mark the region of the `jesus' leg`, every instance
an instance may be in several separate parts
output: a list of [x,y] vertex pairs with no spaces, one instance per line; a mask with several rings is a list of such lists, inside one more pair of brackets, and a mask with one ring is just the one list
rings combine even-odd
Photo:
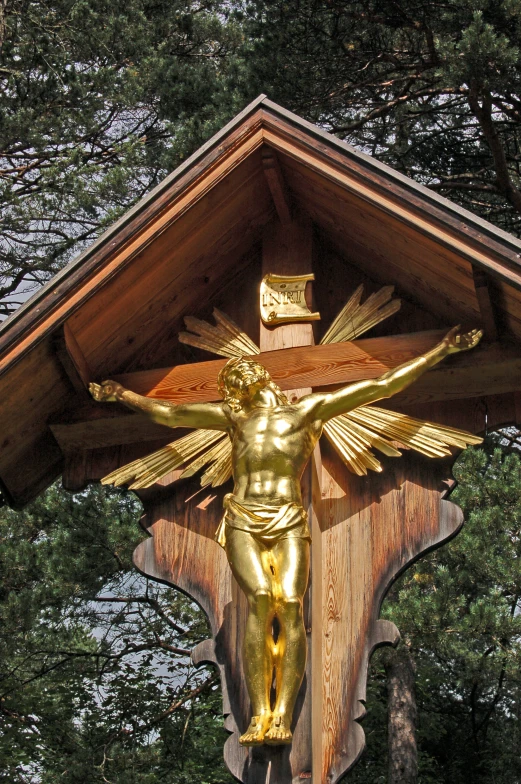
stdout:
[[273,745],[291,742],[292,734],[290,729],[295,701],[304,675],[307,655],[306,636],[303,618],[303,600],[308,580],[309,570],[309,541],[301,538],[290,538],[279,541],[271,550],[275,564],[274,591],[276,603],[276,614],[280,627],[280,631],[276,646],[275,659],[277,694],[270,727],[265,737],[265,742]]
[[226,531],[226,552],[233,574],[248,600],[249,610],[245,633],[243,663],[245,677],[252,708],[252,719],[249,728],[240,738],[240,744],[249,746],[262,744],[271,720],[270,693],[273,674],[273,664],[274,642],[272,632],[272,624],[275,611],[275,606],[272,588],[272,573],[270,567],[270,552],[260,544],[247,532],[231,528]]

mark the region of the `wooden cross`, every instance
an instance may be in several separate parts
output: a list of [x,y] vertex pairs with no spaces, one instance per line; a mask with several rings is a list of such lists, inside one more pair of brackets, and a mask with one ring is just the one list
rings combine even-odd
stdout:
[[[249,750],[238,745],[238,736],[247,726],[249,715],[248,698],[242,673],[241,646],[247,611],[246,600],[233,579],[223,550],[213,540],[222,509],[223,488],[207,499],[182,487],[158,495],[143,493],[147,527],[152,536],[135,550],[135,564],[144,574],[181,588],[201,605],[209,618],[213,637],[198,646],[192,655],[196,663],[211,662],[220,668],[227,728],[232,733],[225,746],[225,759],[231,772],[246,784],[286,784],[311,778],[317,784],[334,784],[358,758],[365,738],[358,720],[363,716],[368,658],[375,646],[398,639],[396,627],[377,618],[385,592],[398,573],[419,555],[455,533],[462,521],[458,507],[443,499],[450,471],[447,462],[429,462],[410,455],[388,462],[383,473],[361,478],[352,476],[331,449],[316,450],[303,479],[303,499],[308,511],[312,536],[311,580],[304,613],[308,637],[308,666],[294,714],[296,723],[292,747],[261,747]],[[317,388],[334,387],[362,379],[373,378],[431,348],[444,333],[432,332],[360,340],[345,344],[315,346],[312,323],[290,324],[269,328],[260,323],[260,360],[291,400]],[[494,391],[494,383],[504,392],[513,371],[510,350],[483,346],[468,360],[465,355],[436,369],[397,399],[400,404],[452,400]],[[57,439],[65,449],[108,446],[164,437],[165,430],[137,415],[89,407],[88,415],[51,426]],[[123,385],[139,393],[176,402],[218,400],[217,375],[225,359],[117,376]],[[307,219],[271,223],[263,238],[263,273],[302,274],[313,271],[313,228]],[[89,375],[78,356],[70,372]],[[75,346],[69,341],[68,351],[74,360]]]

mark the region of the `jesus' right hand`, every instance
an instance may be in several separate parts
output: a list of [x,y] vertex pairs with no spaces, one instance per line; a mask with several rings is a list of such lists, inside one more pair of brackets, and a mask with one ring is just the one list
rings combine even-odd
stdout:
[[116,382],[107,379],[100,384],[92,383],[89,384],[89,391],[93,398],[98,402],[118,402],[118,393],[123,392],[123,387]]

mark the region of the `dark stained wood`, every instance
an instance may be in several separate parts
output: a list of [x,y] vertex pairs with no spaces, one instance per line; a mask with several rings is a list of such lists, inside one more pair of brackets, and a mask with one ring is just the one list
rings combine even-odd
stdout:
[[[50,337],[67,321],[94,377],[187,361],[175,340],[185,314],[196,314],[218,298],[250,262],[249,254],[255,255],[264,228],[276,213],[261,157],[266,146],[275,152],[294,207],[314,219],[342,258],[381,284],[396,283],[406,297],[449,325],[460,322],[472,327],[482,321],[471,269],[483,269],[493,282],[492,298],[502,336],[521,340],[521,244],[516,240],[359,153],[261,98],[125,217],[0,329],[0,429],[9,442],[18,441],[17,450],[0,449],[0,477],[15,475],[23,453],[24,498],[32,497],[31,483],[40,486],[33,468],[55,477],[62,456],[49,449],[47,465],[31,457],[46,430],[48,419],[63,408],[71,385],[57,364]],[[47,400],[36,402],[32,384],[36,377]],[[330,267],[318,265],[317,271],[327,275]],[[13,426],[22,413],[23,427]]]
[[[213,639],[200,644],[192,653],[195,664],[210,662],[218,667],[223,685],[223,709],[226,727],[232,734],[225,746],[225,759],[232,773],[243,780],[251,764],[248,751],[238,747],[236,734],[248,724],[247,708],[248,702],[242,669],[240,635],[247,613],[247,603],[232,577],[224,550],[213,540],[222,510],[222,499],[227,489],[218,488],[213,494],[217,496],[206,509],[200,509],[201,495],[186,501],[198,488],[194,481],[184,492],[174,492],[169,499],[149,507],[144,525],[153,536],[138,546],[134,554],[134,564],[146,575],[176,586],[198,602],[208,617]],[[233,743],[233,752],[228,748]]]
[[[313,267],[317,277],[330,275],[343,302],[354,288],[356,272],[378,284],[395,284],[412,305],[397,331],[421,330],[424,335],[385,337],[388,324],[378,337],[345,346],[313,347],[310,325],[290,325],[262,333],[263,362],[290,396],[320,385],[329,390],[360,378],[372,378],[431,347],[443,333],[425,331],[462,322],[472,328],[486,319],[483,286],[476,286],[475,267],[491,277],[489,304],[503,335],[521,340],[521,244],[504,234],[298,120],[266,101],[255,107],[127,217],[0,331],[0,475],[13,503],[24,504],[64,469],[64,485],[75,490],[180,435],[117,408],[74,405],[71,412],[71,380],[80,390],[89,379],[143,369],[145,374],[126,376],[128,385],[142,392],[177,400],[216,400],[216,375],[223,362],[206,362],[195,369],[198,354],[178,346],[176,336],[185,314],[209,316],[212,303],[229,313],[255,339],[253,320],[257,318],[252,290],[259,283],[259,242],[263,239],[264,264],[307,273],[313,239],[309,219],[314,220],[336,255],[315,253]],[[227,729],[232,733],[224,752],[233,775],[250,784],[266,784],[269,763],[270,784],[294,784],[308,777],[311,747],[314,784],[334,784],[355,761],[363,748],[362,717],[368,659],[375,645],[396,641],[396,628],[377,617],[381,600],[396,574],[427,548],[435,546],[458,530],[459,511],[442,497],[451,476],[448,463],[432,461],[408,453],[399,460],[386,459],[384,474],[358,478],[350,475],[327,445],[322,456],[317,452],[302,488],[312,527],[312,618],[305,609],[312,639],[308,673],[292,750],[241,750],[236,739],[248,721],[248,701],[241,669],[241,642],[247,610],[245,598],[232,580],[225,554],[213,540],[226,488],[196,495],[197,481],[187,480],[173,486],[174,474],[141,495],[147,508],[146,524],[153,535],[136,553],[136,565],[145,572],[191,594],[207,612],[215,638],[194,651],[194,662],[211,661],[222,672]],[[504,340],[448,360],[403,395],[385,404],[423,418],[479,432],[520,419],[521,362],[519,347]],[[67,372],[58,363],[51,337],[65,322],[75,338],[65,345]],[[265,166],[261,151],[266,144],[275,152],[288,195],[275,169]],[[289,200],[302,217],[289,223]],[[332,315],[327,301],[320,305],[329,324]],[[309,695],[313,711],[310,743]],[[149,372],[162,364],[178,367]]]
[[[469,262],[483,267],[508,283],[521,289],[521,245],[517,239],[501,231],[450,201],[435,194],[389,168],[308,123],[299,122],[299,118],[283,110],[271,101],[265,101],[261,112],[265,128],[264,141],[278,151],[282,164],[282,156],[305,163],[311,169],[322,172],[325,179],[343,183],[344,187],[360,194],[361,198],[381,204],[383,210],[391,211],[426,233],[428,224],[439,241],[465,255]],[[488,255],[488,264],[484,260],[484,255]],[[278,117],[272,114],[278,109]]]
[[[62,484],[65,489],[75,492],[83,490],[91,482],[96,482],[118,468],[136,459],[163,447],[172,438],[170,433],[170,438],[153,441],[141,441],[128,444],[98,449],[78,450],[66,452],[62,476]],[[148,494],[147,498],[154,499],[162,499],[166,493],[171,494],[170,484],[179,478],[181,471],[176,471],[167,475],[154,486],[154,490]]]
[[[7,488],[13,508],[21,509],[37,495],[45,490],[60,474],[63,469],[64,458],[59,446],[50,431],[46,430],[36,439],[32,439],[30,452],[26,452],[22,449],[16,449],[17,453],[20,457],[20,463],[11,462],[3,468],[1,476],[3,485]],[[28,490],[27,478],[23,469],[24,464],[29,464],[31,469],[31,483]]]
[[[441,499],[446,491],[441,482],[448,476],[448,468],[439,463],[420,462],[408,456],[387,466],[385,474],[362,478],[348,476],[334,454],[326,448],[322,486],[322,512],[313,544],[322,558],[322,579],[313,596],[322,598],[318,638],[323,665],[318,671],[322,686],[322,709],[319,720],[321,732],[313,734],[314,780],[335,783],[361,753],[364,733],[358,722],[364,716],[365,684],[369,655],[375,646],[398,639],[394,625],[377,619],[381,600],[396,574],[422,552],[453,535],[463,520],[457,506]],[[247,697],[241,672],[240,641],[246,614],[244,598],[233,582],[224,551],[212,540],[221,509],[223,491],[205,508],[198,497],[186,502],[189,488],[149,509],[146,526],[154,537],[141,544],[135,554],[135,565],[146,574],[175,585],[196,599],[207,613],[216,642],[206,641],[194,653],[195,662],[217,662],[223,679],[226,726],[233,733],[225,747],[225,758],[233,773],[243,781],[256,783],[263,768],[263,750],[248,752],[235,744],[232,739],[247,721]],[[282,784],[292,778],[276,778]],[[205,563],[212,563],[212,570],[205,568]],[[366,638],[365,646],[358,643]]]
[[497,320],[492,300],[490,288],[491,287],[490,278],[481,270],[473,269],[473,275],[475,288],[480,310],[482,322],[485,334],[484,336],[485,340],[496,340],[498,335]]
[[417,418],[463,429],[478,435],[483,435],[495,429],[520,422],[521,409],[516,409],[516,402],[519,398],[519,391],[479,397],[406,406],[401,406],[393,401],[389,401],[388,408],[406,413]]
[[81,398],[85,400],[90,398],[88,391],[88,385],[93,379],[92,373],[69,325],[66,322],[54,336],[53,340],[55,349],[57,356],[67,375],[74,389]]
[[[185,329],[184,315],[195,315],[211,323],[214,322],[212,312],[215,307],[226,312],[248,334],[256,341],[258,340],[258,323],[251,324],[256,315],[258,292],[251,284],[251,280],[260,280],[261,246],[257,243],[250,247],[240,261],[225,274],[220,274],[219,264],[212,270],[212,279],[207,275],[202,282],[203,290],[199,294],[199,301],[190,307],[184,306],[183,313],[175,318],[168,318],[163,314],[153,333],[140,347],[138,352],[125,363],[124,373],[155,367],[215,359],[215,354],[178,342],[178,334]],[[173,296],[168,316],[177,311],[181,297],[178,290]],[[230,298],[229,291],[234,291],[234,297]],[[228,269],[226,261],[223,266]]]
[[[273,206],[266,182],[257,180],[262,173],[260,153],[247,158],[226,178],[218,183],[189,210],[172,220],[146,248],[146,253],[140,247],[133,263],[125,272],[106,282],[102,289],[71,318],[71,324],[93,369],[102,373],[115,370],[124,371],[148,345],[177,319],[196,312],[232,282],[249,250],[260,238],[263,226],[273,212]],[[114,317],[119,325],[114,331]]]
[[513,334],[519,341],[521,338],[521,292],[512,286],[500,281],[495,280],[495,291],[494,304],[496,307],[496,315],[503,331],[507,334]]
[[[430,229],[437,242],[451,248],[453,262],[459,254],[510,284],[521,287],[521,248],[514,238],[510,237],[445,200],[435,196],[375,161],[339,144],[335,137],[329,137],[268,101],[261,101],[224,135],[213,138],[192,161],[190,167],[183,166],[159,187],[152,198],[148,197],[98,243],[85,254],[81,265],[76,264],[39,298],[36,306],[24,308],[0,339],[0,352],[4,353],[30,331],[32,343],[43,338],[48,327],[53,330],[91,295],[90,287],[83,290],[80,297],[73,296],[103,264],[140,235],[147,244],[151,238],[146,234],[152,222],[163,218],[165,212],[174,202],[178,211],[189,209],[179,201],[189,192],[194,204],[208,186],[208,180],[218,181],[264,142],[291,161],[299,160],[307,171],[320,171],[325,179],[335,180],[346,189],[359,193],[361,199],[370,200],[381,205],[382,212],[390,211],[426,235]],[[68,303],[67,314],[60,309],[65,299]],[[105,278],[111,277],[115,270],[107,268]],[[52,324],[48,321],[49,314],[56,314]],[[127,253],[124,264],[132,259]]]
[[179,433],[161,425],[155,423],[143,415],[119,412],[117,416],[108,416],[106,411],[102,410],[99,417],[67,423],[52,423],[49,427],[65,455],[78,450],[88,449],[107,448],[123,444],[130,444],[138,441],[142,442],[155,441],[162,437],[168,441],[172,441],[179,438]]
[[63,455],[46,424],[51,415],[74,395],[70,382],[58,361],[51,345],[42,344],[14,369],[2,383],[0,443],[0,476],[7,487],[16,506],[22,506],[52,482],[60,473],[63,463]]
[[292,221],[292,212],[290,196],[276,154],[271,148],[264,146],[262,150],[262,159],[264,171],[277,213],[280,223],[284,226],[289,226]]
[[[41,486],[37,471],[43,471],[47,484],[61,472],[62,456],[59,449],[46,451],[48,465],[44,466],[37,456],[38,445],[47,428],[47,422],[71,400],[70,382],[57,361],[51,340],[43,340],[31,351],[23,353],[22,357],[0,381],[1,412],[0,475],[9,488],[17,504],[30,500]],[[236,259],[235,252],[243,253],[241,248],[230,250],[231,232],[221,248],[227,255],[223,257],[218,249],[200,257],[201,265],[195,278],[192,274],[191,261],[180,256],[182,267],[177,289],[164,304],[157,298],[149,304],[148,316],[139,319],[138,309],[125,301],[125,318],[132,312],[137,320],[130,331],[122,320],[122,330],[116,327],[117,320],[110,320],[111,301],[108,300],[99,317],[94,310],[84,333],[79,328],[79,319],[72,325],[76,339],[97,380],[108,377],[107,370],[125,369],[131,357],[139,357],[142,345],[146,347],[146,358],[150,366],[157,366],[151,349],[144,344],[150,340],[154,331],[163,327],[171,329],[168,347],[162,339],[159,356],[176,358],[176,343],[175,321],[184,313],[197,313],[197,308],[203,306],[234,277],[227,274]],[[107,320],[102,330],[106,347],[97,348],[88,331],[100,316]],[[258,228],[248,217],[240,230],[238,240],[245,250]],[[251,197],[256,200],[259,209],[273,210],[266,183],[262,192],[258,187]],[[170,291],[163,280],[156,283],[160,292],[164,291],[170,296]],[[114,291],[113,302],[124,301],[121,292]],[[168,257],[173,251],[168,247],[164,251]],[[12,487],[14,474],[17,491]],[[217,239],[223,236],[216,230]],[[102,354],[93,354],[94,348]]]
[[[218,181],[246,155],[248,151],[255,150],[261,143],[260,123],[262,115],[258,110],[246,115],[244,121],[230,131],[223,139],[216,137],[201,149],[206,153],[189,167],[183,166],[156,189],[152,198],[146,197],[137,209],[131,210],[117,225],[117,231],[110,229],[103,238],[84,254],[81,265],[73,265],[69,274],[61,278],[59,282],[48,289],[35,308],[25,310],[22,317],[17,317],[11,328],[0,337],[0,356],[30,333],[32,344],[45,336],[47,329],[56,329],[64,318],[68,318],[92,291],[83,288],[99,270],[101,264],[123,251],[123,256],[119,261],[124,264],[131,260],[126,250],[130,242],[143,234],[156,219],[164,216],[165,210],[173,205],[178,206],[179,200],[189,194],[188,203],[179,205],[186,212],[191,198],[196,202],[208,186],[208,182],[202,182],[203,175],[208,173]],[[106,269],[103,277],[110,278],[114,273],[113,269]],[[67,305],[66,312],[58,312],[58,306],[63,305],[65,299]],[[46,323],[50,314],[56,314],[53,323]],[[80,290],[82,295],[78,298],[73,295]],[[226,162],[223,168],[222,161]]]
[[366,202],[355,193],[347,191],[315,173],[311,174],[305,166],[292,161],[290,166],[284,165],[284,172],[299,207],[306,210],[337,247],[352,263],[379,280],[385,278],[399,284],[421,304],[444,316],[454,318],[455,309],[459,319],[473,319],[479,312],[472,277],[472,266],[468,261],[456,256],[433,239],[426,237],[384,212],[377,205]]
[[[233,774],[246,784],[265,784],[269,781],[298,782],[311,773],[311,656],[308,663],[308,672],[294,713],[299,717],[291,747],[281,748],[262,747],[254,750],[243,749],[238,743],[239,734],[246,728],[249,718],[249,701],[242,675],[241,649],[247,615],[247,602],[231,575],[224,552],[209,538],[215,530],[221,513],[223,492],[219,491],[208,507],[199,498],[186,502],[191,490],[181,488],[172,499],[151,506],[147,524],[154,538],[139,547],[135,555],[135,563],[145,573],[181,587],[197,600],[208,614],[217,641],[205,641],[194,651],[193,658],[196,663],[210,662],[219,665],[223,686],[223,703],[227,729],[232,733],[225,746],[225,760]],[[284,228],[277,222],[267,228],[263,244],[263,271],[269,269],[282,275],[311,270],[313,230],[307,221],[301,220],[294,226]],[[261,328],[260,349],[271,349],[281,343],[288,346],[308,344],[314,339],[310,324],[280,325],[272,330]],[[312,481],[310,473],[303,501],[312,507]],[[202,572],[208,572],[207,563],[216,565],[209,584],[205,584]],[[307,393],[309,388],[289,391],[291,398]],[[311,628],[310,608],[306,604],[306,627]],[[256,307],[257,324],[259,324],[258,301]]]
[[[333,320],[346,303],[349,292],[353,292],[362,284],[364,288],[362,302],[369,296],[381,289],[382,283],[378,278],[370,277],[368,271],[348,261],[345,253],[339,254],[324,232],[317,231],[315,245],[317,257],[316,262],[316,270],[327,270],[327,275],[318,274],[313,285],[313,290],[316,296],[315,309],[321,312],[321,321],[316,324],[318,328],[318,337],[322,337]],[[401,304],[398,312],[360,337],[382,337],[392,335],[414,333],[427,330],[448,329],[452,324],[453,316],[447,321],[425,307],[416,305],[407,291],[389,278],[384,283],[392,283],[394,290],[393,299],[399,299]]]

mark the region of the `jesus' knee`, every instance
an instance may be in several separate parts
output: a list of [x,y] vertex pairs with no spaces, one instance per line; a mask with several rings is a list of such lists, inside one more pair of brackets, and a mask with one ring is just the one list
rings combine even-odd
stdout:
[[273,611],[274,599],[272,592],[267,589],[259,589],[248,596],[249,611],[258,617],[266,617]]
[[301,597],[289,595],[290,596],[283,596],[279,599],[278,604],[277,614],[283,622],[292,625],[301,623],[303,618],[303,602]]

